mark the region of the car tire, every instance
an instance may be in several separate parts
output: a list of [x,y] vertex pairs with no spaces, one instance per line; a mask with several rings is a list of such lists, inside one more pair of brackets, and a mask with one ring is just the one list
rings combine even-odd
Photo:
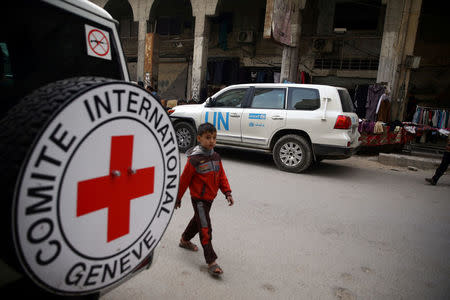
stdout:
[[179,151],[183,153],[184,153],[189,149],[193,147],[196,143],[196,131],[194,127],[190,123],[186,122],[179,122],[173,125],[176,133]]
[[280,170],[289,172],[298,173],[302,172],[309,168],[313,160],[312,148],[310,144],[304,137],[297,135],[286,135],[279,139],[276,143],[273,150],[273,158],[275,163]]

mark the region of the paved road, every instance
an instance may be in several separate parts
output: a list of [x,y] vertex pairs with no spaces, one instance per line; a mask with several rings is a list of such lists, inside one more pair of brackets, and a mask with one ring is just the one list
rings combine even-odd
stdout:
[[[213,243],[225,273],[221,279],[211,278],[206,271],[202,252],[192,253],[178,247],[179,237],[192,214],[188,194],[184,196],[181,209],[175,211],[173,218],[158,248],[157,260],[151,269],[138,275],[115,290],[103,296],[102,300],[127,299],[450,299],[450,176],[445,175],[438,186],[425,185],[424,178],[433,171],[414,171],[383,166],[363,156],[341,161],[325,161],[318,167],[304,174],[293,174],[278,171],[269,156],[248,152],[219,149],[236,201],[235,207],[228,207],[222,195],[217,198],[212,209]],[[182,153],[182,165],[187,159]]]

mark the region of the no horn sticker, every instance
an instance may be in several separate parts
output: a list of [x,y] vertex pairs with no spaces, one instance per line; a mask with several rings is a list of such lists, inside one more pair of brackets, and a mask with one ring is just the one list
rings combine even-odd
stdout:
[[111,60],[110,41],[108,32],[104,30],[87,25],[85,25],[86,38],[87,44],[87,54],[91,56]]

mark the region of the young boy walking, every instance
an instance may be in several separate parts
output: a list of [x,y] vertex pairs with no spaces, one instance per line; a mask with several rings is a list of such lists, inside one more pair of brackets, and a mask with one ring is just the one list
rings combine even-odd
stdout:
[[177,198],[175,208],[181,207],[181,199],[188,187],[189,187],[193,207],[194,211],[194,215],[187,226],[181,237],[179,246],[192,251],[198,251],[198,247],[190,241],[198,232],[201,244],[203,248],[205,260],[208,265],[208,273],[218,276],[224,272],[216,262],[217,256],[211,243],[212,237],[212,231],[209,211],[219,189],[225,195],[230,207],[234,202],[229,184],[221,162],[220,155],[214,151],[216,140],[217,130],[211,123],[203,123],[198,127],[197,136],[198,145],[186,152],[188,160],[181,176],[178,195]]

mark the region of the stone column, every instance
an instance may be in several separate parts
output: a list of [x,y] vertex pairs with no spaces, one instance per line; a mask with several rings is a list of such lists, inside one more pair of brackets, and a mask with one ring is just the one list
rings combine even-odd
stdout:
[[407,92],[408,92],[411,70],[406,64],[407,56],[414,55],[414,51],[417,32],[422,2],[422,0],[412,0],[411,3],[408,22],[403,54],[402,61],[402,67],[399,74],[398,86],[399,86],[398,98],[400,99],[400,106],[397,115],[397,119],[404,121],[412,121],[410,120],[404,120],[406,109],[408,103]]
[[377,82],[387,82],[391,90],[395,84],[395,75],[397,71],[397,67],[399,63],[401,51],[400,38],[402,19],[402,12],[405,5],[409,0],[389,0],[387,3],[381,48],[377,76]]
[[139,22],[138,31],[138,48],[137,69],[137,81],[144,81],[144,71],[145,49],[146,38],[147,28],[147,20],[145,19],[139,19],[138,22]]
[[187,84],[187,89],[186,94],[185,96],[187,100],[193,99],[192,98],[192,84],[191,86],[192,80],[192,68],[193,62],[192,64],[192,59],[189,59],[188,64]]
[[297,78],[298,66],[298,55],[299,51],[298,47],[293,47],[285,46],[283,47],[282,60],[280,79],[280,83],[283,83],[285,79],[291,82],[295,82]]
[[192,82],[191,86],[192,98],[195,102],[200,100],[200,94],[202,89],[206,89],[206,71],[207,67],[208,45],[209,23],[207,16],[203,14],[200,14],[195,17],[194,49],[193,53],[192,76]]
[[407,88],[407,84],[409,81],[409,70],[405,65],[406,56],[413,54],[422,0],[388,0],[387,4],[383,35],[377,77],[377,82],[387,82],[388,86],[391,91],[392,105],[392,119],[397,119],[402,120]]
[[145,77],[144,71],[145,57],[145,46],[147,30],[147,22],[150,14],[150,10],[154,3],[154,0],[127,0],[131,6],[133,11],[134,21],[138,22],[138,41],[137,54],[136,77],[137,81],[141,80],[144,81]]
[[318,36],[329,35],[333,34],[333,27],[335,8],[335,0],[318,0],[317,5],[318,10],[318,14],[317,27],[316,32]]
[[280,77],[280,84],[286,80],[293,82],[297,80],[298,67],[299,43],[301,31],[301,16],[300,9],[304,9],[304,1],[295,0],[295,10],[291,20],[292,43],[292,47],[290,46],[284,45],[283,49],[282,60],[281,72]]

